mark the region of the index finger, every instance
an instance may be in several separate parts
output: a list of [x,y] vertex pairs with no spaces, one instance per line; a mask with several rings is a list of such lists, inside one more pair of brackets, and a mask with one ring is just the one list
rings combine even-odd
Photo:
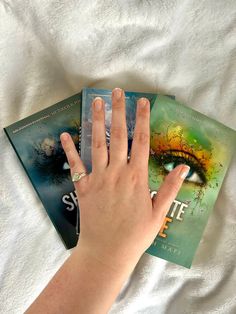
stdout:
[[61,142],[67,158],[70,168],[72,178],[75,172],[81,173],[82,172],[86,172],[86,169],[78,153],[74,143],[69,133],[68,133],[65,132],[60,135]]

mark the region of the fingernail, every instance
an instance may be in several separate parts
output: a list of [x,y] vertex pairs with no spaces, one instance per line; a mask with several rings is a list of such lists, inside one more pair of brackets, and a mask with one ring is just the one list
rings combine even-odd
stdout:
[[122,96],[122,89],[118,88],[115,88],[113,91],[114,98],[115,97],[118,101]]
[[179,175],[182,180],[184,180],[188,174],[190,169],[190,167],[186,165],[183,165],[180,170]]
[[61,140],[65,141],[68,140],[69,137],[67,133],[62,133],[61,136]]
[[147,104],[148,106],[148,102],[150,102],[145,98],[140,98],[138,101],[138,105],[140,108],[144,108]]
[[102,108],[102,102],[103,104],[102,98],[98,97],[97,96],[94,100],[94,107],[96,111],[100,111]]

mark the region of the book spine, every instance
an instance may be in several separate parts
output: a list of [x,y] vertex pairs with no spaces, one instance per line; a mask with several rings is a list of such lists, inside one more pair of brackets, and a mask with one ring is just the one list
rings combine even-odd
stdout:
[[85,146],[83,132],[85,116],[85,108],[86,102],[87,88],[84,88],[82,91],[81,109],[81,121],[80,140],[80,155],[83,162],[84,160],[84,154]]
[[[76,214],[76,227],[75,225],[76,231],[76,235],[78,235],[79,237],[80,227],[80,217],[79,210],[79,206],[77,203]],[[79,133],[79,152],[78,152],[81,157],[81,131],[82,127],[80,124]]]

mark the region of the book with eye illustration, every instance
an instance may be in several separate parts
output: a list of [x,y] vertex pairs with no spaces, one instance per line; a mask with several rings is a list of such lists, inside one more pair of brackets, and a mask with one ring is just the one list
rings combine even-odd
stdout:
[[[129,138],[129,152],[131,147],[135,120],[135,110],[137,98],[146,97],[151,101],[150,136],[149,179],[149,185],[151,196],[156,194],[165,176],[179,164],[186,164],[190,166],[189,172],[175,200],[168,211],[163,225],[152,244],[146,252],[150,254],[190,269],[196,251],[207,223],[209,216],[212,211],[232,156],[235,150],[236,132],[222,124],[178,102],[171,97],[160,95],[126,92],[126,103],[127,123]],[[105,99],[107,144],[109,148],[109,132],[111,120],[111,91],[106,90],[84,89],[82,93],[82,123],[81,146],[81,157],[88,169],[91,170],[91,134],[92,128],[90,104],[95,97],[99,96]]]
[[79,230],[79,210],[77,204],[76,194],[74,188],[70,175],[70,169],[63,149],[60,140],[60,135],[63,131],[70,133],[78,151],[80,150],[80,131],[81,103],[81,92],[58,103],[25,118],[5,128],[4,129],[35,190],[42,202],[52,222],[62,239],[67,249],[74,247],[77,243]]

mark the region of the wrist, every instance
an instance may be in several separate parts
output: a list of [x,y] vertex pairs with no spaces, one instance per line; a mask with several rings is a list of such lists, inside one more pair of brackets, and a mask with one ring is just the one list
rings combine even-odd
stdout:
[[[75,281],[79,280],[83,286],[83,290],[87,299],[86,302],[84,300],[81,305],[85,309],[80,313],[99,313],[107,313],[114,302],[126,280],[127,280],[132,270],[134,270],[129,267],[122,267],[118,268],[117,265],[113,265],[104,258],[99,257],[94,254],[89,248],[85,248],[81,246],[77,246],[74,250],[71,256],[74,262],[75,268],[74,275]],[[84,295],[80,295],[81,299],[83,300],[83,296]]]
[[78,261],[88,265],[93,269],[97,270],[101,273],[109,274],[109,276],[114,276],[118,277],[123,280],[127,279],[133,270],[136,265],[138,261],[130,261],[130,259],[118,258],[109,254],[99,254],[94,250],[90,247],[87,247],[80,242],[76,247],[73,252],[77,257]]

